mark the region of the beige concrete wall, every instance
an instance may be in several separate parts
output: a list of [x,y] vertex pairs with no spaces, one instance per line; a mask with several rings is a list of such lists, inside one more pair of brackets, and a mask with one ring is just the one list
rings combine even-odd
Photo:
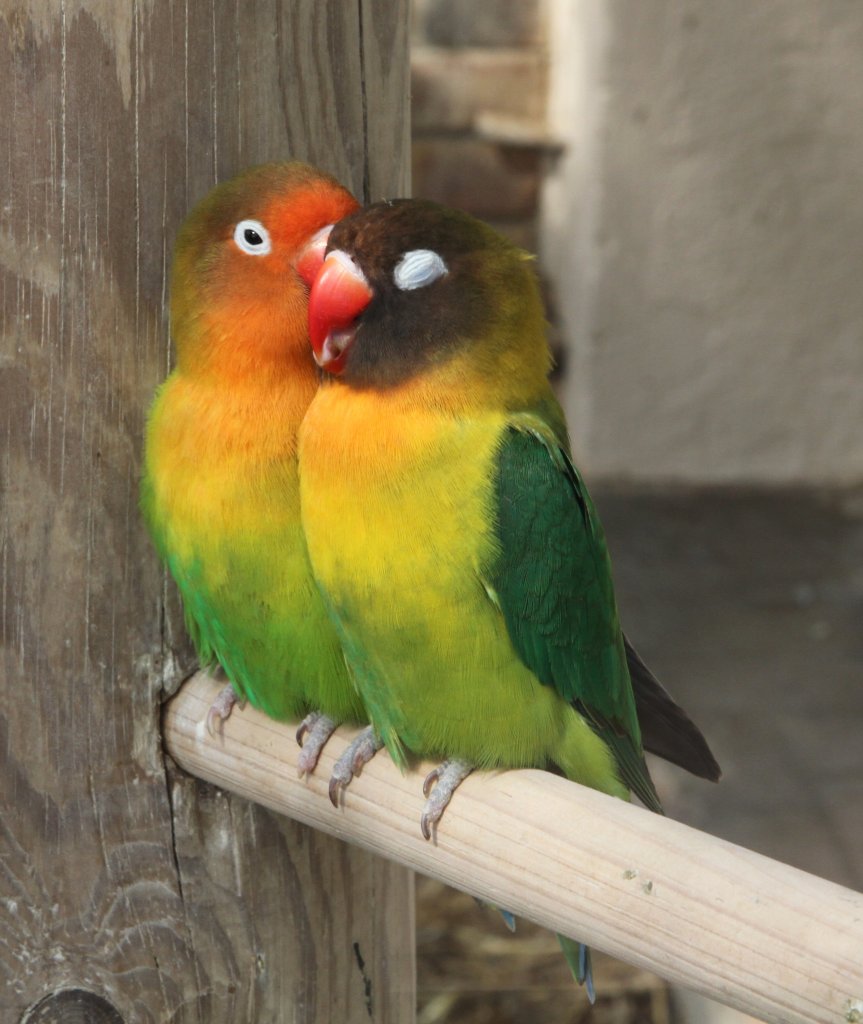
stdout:
[[553,275],[573,352],[565,388],[576,448],[591,476],[680,481],[855,482],[863,480],[863,2],[843,0],[551,0],[553,58],[553,124],[570,145],[544,190],[543,240],[544,269]]

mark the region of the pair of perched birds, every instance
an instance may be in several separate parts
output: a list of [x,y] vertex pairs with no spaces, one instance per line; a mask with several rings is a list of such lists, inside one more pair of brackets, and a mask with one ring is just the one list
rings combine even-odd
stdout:
[[[458,783],[473,768],[541,767],[623,799],[632,791],[652,810],[662,810],[643,757],[646,748],[705,778],[718,779],[719,769],[700,731],[651,674],[621,632],[605,540],[594,506],[572,461],[564,417],[547,380],[550,364],[542,305],[530,258],[487,226],[462,213],[414,199],[377,203],[363,210],[335,180],[301,163],[257,167],[213,189],[185,221],[175,247],[170,318],[178,365],[157,394],[148,424],[142,506],[152,536],[182,595],[187,623],[202,663],[222,666],[234,693],[275,718],[304,717],[300,769],[311,772],[328,734],[341,722],[371,723],[337,765],[331,797],[382,744],[400,766],[412,755],[442,758],[421,822],[427,837]],[[211,714],[228,715],[232,698],[226,694]]]

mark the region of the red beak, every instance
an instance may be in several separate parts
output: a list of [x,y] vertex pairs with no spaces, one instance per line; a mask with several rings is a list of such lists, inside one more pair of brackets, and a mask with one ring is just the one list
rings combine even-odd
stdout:
[[343,370],[349,350],[356,336],[356,321],[373,297],[373,293],[363,273],[344,251],[334,250],[328,254],[311,288],[308,311],[310,340],[317,363],[330,373],[337,375]]

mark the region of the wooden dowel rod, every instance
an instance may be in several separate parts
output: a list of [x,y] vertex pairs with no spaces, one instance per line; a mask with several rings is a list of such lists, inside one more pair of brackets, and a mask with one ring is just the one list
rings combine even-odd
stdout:
[[819,1024],[863,1021],[863,895],[670,820],[548,774],[531,770],[473,774],[462,784],[442,820],[434,843],[425,841],[420,834],[421,782],[430,764],[403,776],[384,752],[378,755],[349,787],[339,810],[327,798],[329,771],[353,734],[342,728],[330,740],[312,779],[297,777],[296,724],[277,723],[250,708],[233,712],[220,738],[209,736],[202,723],[220,684],[201,673],[186,683],[167,706],[164,726],[166,747],[179,765],[196,776],[507,909],[521,917],[566,934],[764,1020],[781,1024]]

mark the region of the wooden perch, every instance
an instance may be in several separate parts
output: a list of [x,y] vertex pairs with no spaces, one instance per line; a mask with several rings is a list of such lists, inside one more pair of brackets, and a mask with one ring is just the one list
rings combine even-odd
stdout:
[[527,770],[476,774],[465,780],[442,819],[435,842],[426,842],[420,834],[421,782],[429,765],[404,776],[382,752],[349,787],[339,810],[331,806],[326,793],[330,770],[353,734],[343,728],[329,741],[313,778],[298,778],[295,724],[279,724],[249,708],[233,713],[219,739],[208,735],[202,722],[220,685],[201,673],[184,685],[168,706],[163,727],[168,751],[185,770],[263,805],[454,886],[558,932],[562,932],[767,1021],[785,1024],[863,1021],[863,895],[542,771]]

